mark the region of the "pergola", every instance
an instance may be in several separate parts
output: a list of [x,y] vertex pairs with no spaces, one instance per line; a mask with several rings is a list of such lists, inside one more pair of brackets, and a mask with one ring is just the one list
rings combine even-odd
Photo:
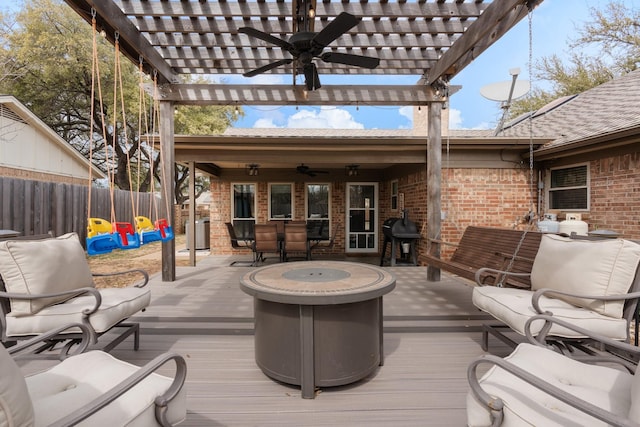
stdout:
[[[399,106],[428,106],[428,140],[427,171],[429,190],[428,238],[438,238],[440,228],[441,109],[450,94],[450,80],[528,14],[541,0],[459,0],[375,1],[257,0],[253,1],[115,0],[65,0],[81,17],[90,22],[95,15],[98,28],[113,42],[117,36],[122,53],[136,64],[142,63],[145,71],[158,77],[160,84],[161,144],[164,151],[166,176],[172,176],[175,157],[175,139],[173,124],[174,105],[228,105]],[[304,82],[304,60],[297,59],[270,38],[251,37],[240,28],[249,27],[276,38],[287,40],[293,35],[302,31],[319,33],[343,12],[356,16],[358,23],[347,32],[331,41],[322,51],[337,59],[344,54],[380,58],[376,68],[365,68],[316,58],[314,62],[320,79],[329,74],[349,76],[415,76],[414,84],[373,84],[367,79],[349,79],[350,84],[338,85],[323,84],[320,89],[309,90]],[[282,64],[266,72],[291,76],[291,84],[228,84],[221,82],[206,84],[183,83],[183,76],[240,75],[278,61]],[[174,242],[165,242],[163,246],[163,280],[175,280]],[[166,185],[164,197],[170,198],[174,191]],[[194,157],[190,162],[191,173],[195,173]],[[439,272],[432,272],[432,278],[437,278]],[[433,251],[440,252],[436,244]]]

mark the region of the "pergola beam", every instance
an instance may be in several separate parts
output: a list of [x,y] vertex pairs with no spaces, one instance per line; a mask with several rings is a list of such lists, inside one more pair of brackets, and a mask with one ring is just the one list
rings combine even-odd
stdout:
[[442,56],[425,74],[430,85],[444,76],[449,81],[449,77],[457,74],[514,26],[529,13],[529,9],[538,4],[543,0],[502,0],[493,2],[465,33]]
[[160,92],[160,99],[186,105],[268,105],[272,106],[285,105],[312,105],[316,106],[335,105],[380,106],[394,106],[425,105],[435,99],[430,87],[422,85],[370,85],[366,86],[350,85],[330,85],[322,86],[321,90],[307,91],[303,86],[281,85],[236,85],[188,84],[163,85]]

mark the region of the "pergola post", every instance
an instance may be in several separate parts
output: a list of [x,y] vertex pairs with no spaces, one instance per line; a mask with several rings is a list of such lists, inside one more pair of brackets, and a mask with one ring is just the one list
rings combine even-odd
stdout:
[[[439,241],[441,240],[441,166],[442,153],[441,132],[441,122],[442,102],[435,102],[428,103],[428,126],[427,159],[427,234],[428,244],[427,244],[429,255],[439,258],[441,250]],[[427,268],[427,280],[432,281],[440,281],[440,269],[429,265]]]
[[[174,142],[174,107],[173,102],[165,101],[160,101],[160,128],[159,126],[162,167],[162,205],[167,207],[168,212],[166,214],[170,225],[174,226],[175,217],[173,207],[174,205],[174,165],[175,161]],[[175,239],[162,242],[162,281],[175,281],[176,277],[175,270]]]
[[189,253],[189,266],[196,266],[196,227],[195,223],[196,209],[195,184],[195,162],[188,162],[189,172],[189,184],[188,188],[189,194],[189,224],[191,225],[188,236],[189,243],[188,247]]

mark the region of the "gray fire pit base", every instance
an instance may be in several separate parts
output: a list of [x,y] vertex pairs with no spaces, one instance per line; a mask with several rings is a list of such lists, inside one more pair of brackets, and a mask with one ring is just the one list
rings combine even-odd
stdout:
[[302,398],[315,398],[315,387],[327,387],[343,385],[355,382],[367,376],[383,363],[382,334],[382,296],[371,300],[335,305],[302,305],[273,302],[255,298],[255,349],[256,363],[265,374],[274,379],[287,383],[302,386]]

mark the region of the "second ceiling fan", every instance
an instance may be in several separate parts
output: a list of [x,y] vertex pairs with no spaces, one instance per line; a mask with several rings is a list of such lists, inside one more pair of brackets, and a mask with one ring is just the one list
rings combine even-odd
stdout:
[[252,77],[266,72],[277,67],[289,64],[296,61],[295,66],[303,70],[306,88],[311,91],[321,87],[316,65],[312,60],[317,57],[324,62],[342,64],[358,67],[373,69],[379,65],[379,58],[367,56],[335,52],[323,52],[324,48],[358,24],[358,18],[348,13],[342,12],[323,29],[319,32],[303,31],[294,33],[287,41],[250,27],[240,27],[238,31],[280,47],[285,51],[291,54],[292,58],[285,58],[244,73],[244,77]]

